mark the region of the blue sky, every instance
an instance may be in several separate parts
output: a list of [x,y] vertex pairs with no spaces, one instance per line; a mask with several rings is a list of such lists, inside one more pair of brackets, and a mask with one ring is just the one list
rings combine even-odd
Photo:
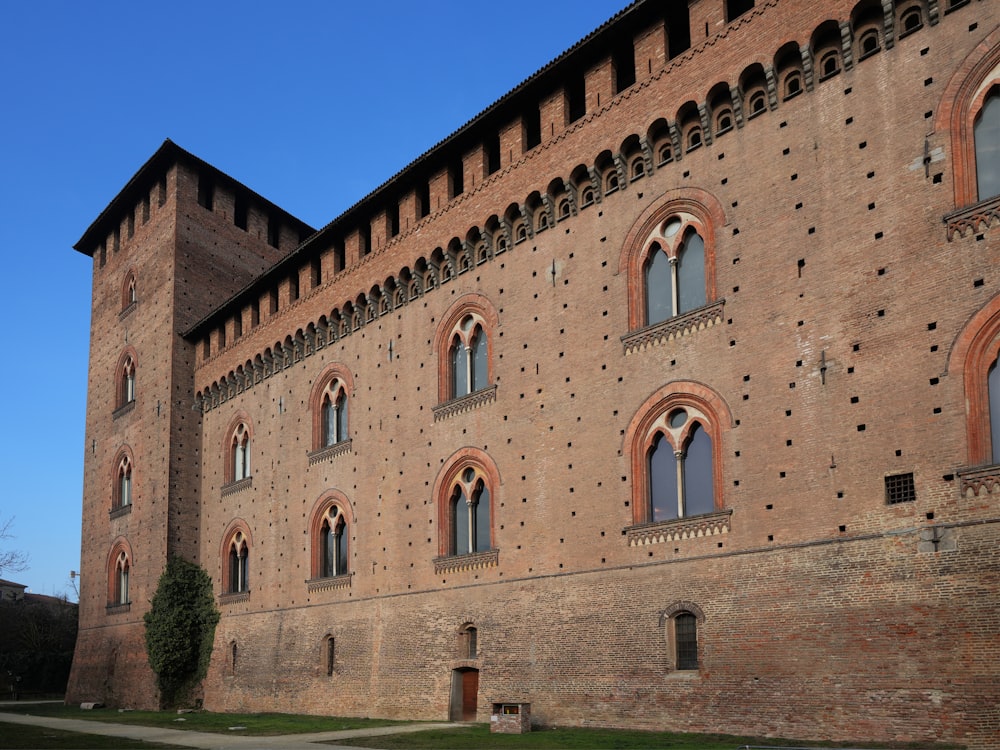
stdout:
[[0,374],[5,403],[0,434],[0,520],[13,518],[13,539],[0,541],[0,549],[18,548],[31,556],[27,570],[0,574],[41,594],[73,595],[68,571],[78,570],[89,333],[91,260],[71,248],[98,214],[167,137],[317,228],[326,223],[625,7],[628,0],[446,1],[244,0],[177,0],[157,4],[32,0],[0,4],[0,221],[4,262],[0,314],[6,353]]

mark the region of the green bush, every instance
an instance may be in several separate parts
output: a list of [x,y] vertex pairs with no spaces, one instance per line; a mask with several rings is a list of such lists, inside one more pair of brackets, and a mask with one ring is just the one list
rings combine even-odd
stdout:
[[150,666],[156,675],[163,707],[170,707],[183,703],[206,675],[212,651],[215,629],[220,617],[214,602],[211,579],[202,568],[179,557],[172,557],[161,576],[149,610],[144,616],[146,631],[146,647]]

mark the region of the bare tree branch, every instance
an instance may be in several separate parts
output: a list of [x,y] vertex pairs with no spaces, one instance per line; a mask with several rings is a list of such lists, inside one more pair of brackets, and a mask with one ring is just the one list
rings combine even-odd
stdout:
[[[22,551],[5,549],[0,548],[0,574],[4,574],[10,572],[20,572],[27,568],[29,558],[27,554]],[[13,538],[12,529],[14,518],[0,520],[0,542]]]

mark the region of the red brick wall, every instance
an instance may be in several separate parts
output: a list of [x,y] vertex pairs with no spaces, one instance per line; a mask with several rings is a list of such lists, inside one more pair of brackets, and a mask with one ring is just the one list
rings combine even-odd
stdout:
[[[988,748],[998,728],[998,521],[992,494],[966,495],[959,470],[969,462],[964,375],[948,355],[969,321],[997,295],[997,229],[948,240],[944,216],[955,209],[949,135],[932,127],[951,75],[1000,23],[995,7],[975,1],[770,110],[387,314],[198,414],[188,405],[243,364],[488,220],[650,127],[754,63],[768,64],[790,38],[802,45],[825,19],[850,20],[852,4],[766,3],[725,27],[720,3],[702,3],[691,17],[710,22],[710,39],[692,32],[693,48],[646,77],[643,62],[655,53],[636,46],[637,84],[522,156],[519,127],[502,135],[502,172],[448,202],[443,171],[430,186],[434,213],[363,259],[348,235],[346,270],[269,316],[205,360],[201,341],[178,342],[172,352],[171,544],[203,563],[221,594],[224,532],[239,518],[252,536],[249,597],[219,599],[223,616],[204,699],[210,708],[446,718],[454,668],[478,668],[480,720],[493,701],[528,700],[538,723],[619,725],[847,740],[944,740]],[[718,534],[629,546],[634,481],[626,434],[651,396],[672,382],[692,382],[729,416],[714,445],[718,508],[732,512]],[[710,195],[715,298],[724,301],[716,323],[626,354],[631,285],[620,264],[644,219],[673,195]],[[441,518],[433,488],[449,457],[472,448],[489,455],[500,477],[491,491],[495,564],[436,566]],[[434,418],[440,389],[434,335],[456,300],[471,292],[489,300],[499,320],[490,333],[495,399],[444,419]],[[183,272],[188,247],[249,277],[267,265],[194,206],[179,212],[177,318],[193,322],[226,297],[218,279]],[[327,588],[311,583],[309,517],[317,500],[332,489],[347,497],[351,577]],[[351,371],[350,449],[312,463],[314,420],[309,397],[316,377],[334,362]],[[673,670],[665,614],[682,601],[699,609],[700,670]],[[251,487],[226,495],[226,431],[240,412],[253,426]],[[94,363],[118,361],[117,314],[97,316],[107,270],[95,273]],[[917,500],[888,507],[884,494],[885,475],[913,472]],[[459,653],[457,633],[468,622],[478,629],[481,655],[471,662]],[[92,379],[87,432],[110,429]],[[131,539],[134,548],[165,550],[162,529]],[[327,677],[324,638],[336,642],[335,675]],[[159,457],[164,445],[151,439],[132,450]],[[86,611],[91,628],[107,618],[97,601]],[[85,516],[85,539],[111,531]],[[86,497],[99,495],[100,483],[88,473]],[[84,548],[94,568],[106,548]],[[140,372],[151,355],[139,342]],[[189,174],[179,190],[193,202]],[[661,31],[636,37],[662,44]]]

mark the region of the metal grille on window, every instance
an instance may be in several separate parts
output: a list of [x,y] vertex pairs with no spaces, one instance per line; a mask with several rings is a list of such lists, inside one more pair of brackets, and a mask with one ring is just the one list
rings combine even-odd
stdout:
[[916,500],[914,477],[912,473],[903,473],[905,474],[890,475],[885,477],[885,486],[886,504],[891,505],[906,502],[912,502]]
[[697,621],[695,616],[689,613],[680,613],[674,619],[677,656],[677,669],[684,670],[698,669],[697,634]]

